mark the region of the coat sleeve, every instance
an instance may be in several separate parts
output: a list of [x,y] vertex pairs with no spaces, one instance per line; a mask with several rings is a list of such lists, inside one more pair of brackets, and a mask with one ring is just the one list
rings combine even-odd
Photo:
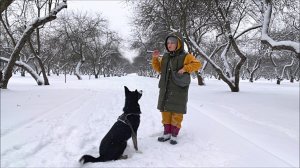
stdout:
[[160,73],[161,71],[161,60],[158,58],[154,58],[153,56],[152,61],[152,68],[156,71]]
[[192,54],[187,54],[187,56],[186,56],[184,61],[184,65],[183,67],[186,72],[191,73],[196,71],[200,69],[201,67],[202,66],[200,61],[195,58]]

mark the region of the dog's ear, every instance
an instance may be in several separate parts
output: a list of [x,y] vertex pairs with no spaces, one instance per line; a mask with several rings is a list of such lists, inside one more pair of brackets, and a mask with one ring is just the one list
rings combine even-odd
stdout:
[[135,92],[137,96],[138,99],[140,99],[142,95],[142,90],[138,91],[136,88]]
[[125,85],[124,87],[126,95],[128,92],[131,92],[129,90]]

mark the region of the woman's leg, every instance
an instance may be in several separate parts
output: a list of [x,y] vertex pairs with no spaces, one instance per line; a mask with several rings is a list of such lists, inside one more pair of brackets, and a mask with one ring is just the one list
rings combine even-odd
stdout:
[[173,144],[177,144],[177,136],[181,127],[181,124],[183,120],[183,114],[181,113],[172,113],[171,116],[172,114],[171,119],[171,139],[170,143]]
[[162,123],[164,127],[164,131],[162,136],[158,137],[158,141],[163,142],[169,140],[171,136],[171,125],[172,117],[170,112],[161,112],[162,116]]

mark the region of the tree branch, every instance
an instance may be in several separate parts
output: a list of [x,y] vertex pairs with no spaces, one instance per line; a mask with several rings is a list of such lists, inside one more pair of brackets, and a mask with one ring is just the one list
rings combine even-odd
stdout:
[[272,4],[271,0],[265,0],[266,8],[266,9],[264,12],[264,16],[263,20],[262,31],[261,42],[268,45],[274,50],[287,50],[292,51],[296,53],[298,58],[300,58],[300,44],[299,42],[289,41],[276,41],[271,38],[268,34],[268,30],[269,28],[272,11]]
[[[30,66],[25,63],[21,61],[17,61],[16,60],[15,65],[24,69],[35,79],[38,85],[42,85],[43,84],[43,80],[41,78]],[[5,62],[5,63],[9,62],[9,59],[2,57],[0,57],[0,61]]]
[[11,55],[8,63],[4,70],[4,74],[1,80],[0,87],[1,87],[6,90],[8,82],[12,75],[13,67],[18,58],[21,51],[26,42],[30,37],[34,30],[41,25],[42,25],[55,19],[56,19],[56,14],[62,10],[63,8],[67,8],[66,0],[63,0],[65,1],[61,3],[48,14],[50,15],[40,18],[36,18],[25,30],[21,38],[18,42],[12,54]]
[[258,26],[254,26],[245,30],[235,37],[233,38],[236,39],[238,38],[249,31],[262,27],[262,25],[256,25]]

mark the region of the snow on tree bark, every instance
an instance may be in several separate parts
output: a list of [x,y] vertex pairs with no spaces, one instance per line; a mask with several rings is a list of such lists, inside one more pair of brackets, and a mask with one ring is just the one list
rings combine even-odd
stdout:
[[249,70],[251,69],[247,68],[247,69],[250,75],[250,77],[249,81],[252,82],[254,81],[254,75],[256,71],[260,68],[261,62],[262,57],[261,57],[257,59],[253,68],[252,67],[252,71]]
[[31,22],[24,31],[24,32],[21,38],[16,45],[11,55],[8,63],[4,69],[3,72],[3,76],[0,83],[0,87],[4,89],[7,89],[8,82],[12,75],[13,68],[15,64],[15,63],[18,59],[21,51],[26,42],[30,37],[33,32],[37,27],[53,20],[56,19],[56,14],[62,10],[63,8],[67,8],[67,5],[66,0],[65,0],[57,6],[52,10],[50,12],[47,16],[39,18],[37,18]]
[[[34,78],[38,85],[43,85],[43,81],[41,77],[34,71],[36,70],[33,70],[30,66],[25,63],[21,61],[17,61],[16,60],[15,65],[22,68],[26,71]],[[7,63],[8,61],[9,63],[9,59],[2,57],[0,57],[0,60]]]
[[224,65],[226,74],[228,78],[232,78],[233,77],[232,72],[232,71],[228,62],[226,55],[229,50],[231,44],[229,43],[231,42],[227,43],[227,44],[225,48],[221,54],[220,56]]
[[195,49],[198,51],[200,55],[206,59],[206,61],[210,63],[216,71],[222,80],[229,85],[230,88],[234,87],[234,84],[232,83],[230,78],[226,77],[223,73],[221,68],[211,59],[210,58],[199,46],[193,39],[189,39],[189,40]]
[[80,60],[77,64],[77,66],[76,66],[74,74],[77,76],[78,80],[82,80],[82,78],[80,74],[80,68],[81,66],[84,62],[84,60]]
[[295,52],[297,55],[299,59],[300,57],[300,44],[299,42],[289,41],[276,41],[271,38],[268,34],[268,33],[270,22],[272,11],[272,0],[264,0],[264,2],[266,6],[266,8],[264,12],[261,37],[261,42],[270,46],[272,49],[277,50],[287,50]]
[[280,83],[283,79],[284,78],[284,74],[287,68],[292,67],[292,66],[294,63],[294,59],[292,59],[292,62],[290,64],[286,65],[285,65],[283,69],[280,77],[278,77],[277,82],[277,84],[281,84]]

